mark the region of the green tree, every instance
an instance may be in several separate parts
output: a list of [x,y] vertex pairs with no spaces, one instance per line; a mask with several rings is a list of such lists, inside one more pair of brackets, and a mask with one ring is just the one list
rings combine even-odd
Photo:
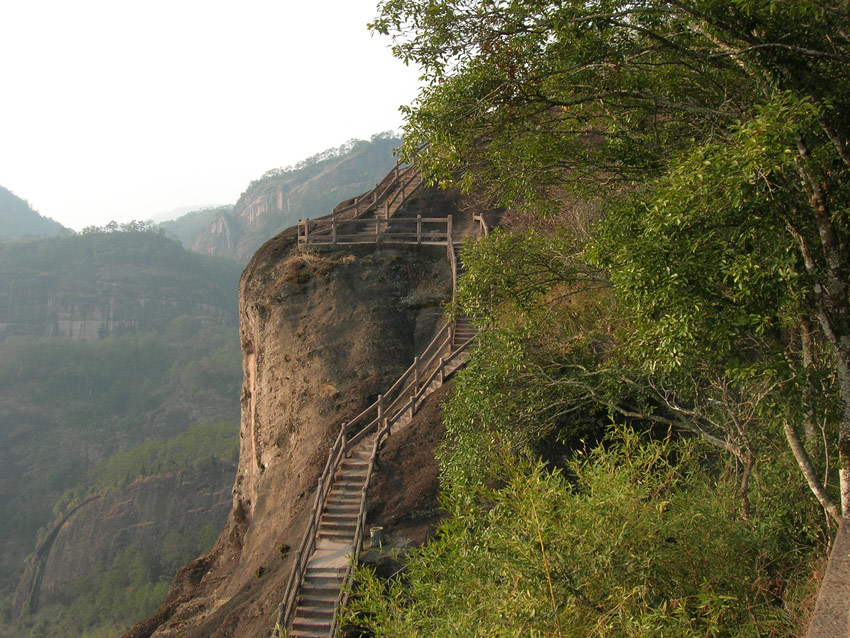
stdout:
[[[671,375],[673,392],[687,400],[689,382],[744,390],[748,362],[755,354],[760,361],[750,370],[770,391],[753,411],[773,409],[769,420],[787,425],[801,416],[786,413],[794,395],[814,400],[813,377],[826,366],[835,378],[826,388],[838,409],[823,404],[807,407],[831,415],[840,458],[841,512],[850,512],[850,232],[849,222],[850,128],[850,12],[845,5],[799,0],[772,2],[758,0],[550,1],[518,2],[507,0],[450,1],[386,0],[372,29],[393,36],[397,56],[421,66],[426,83],[416,102],[407,109],[407,154],[429,142],[421,157],[430,180],[486,190],[500,204],[547,211],[558,208],[560,186],[627,199],[621,211],[608,216],[606,255],[598,253],[596,264],[609,269],[619,304],[631,311],[640,335],[629,343],[646,357],[645,368]],[[685,361],[706,361],[706,370],[694,376],[679,374]],[[822,504],[835,513],[825,489],[804,469]],[[709,216],[722,208],[722,223]],[[686,407],[673,396],[672,407]]]

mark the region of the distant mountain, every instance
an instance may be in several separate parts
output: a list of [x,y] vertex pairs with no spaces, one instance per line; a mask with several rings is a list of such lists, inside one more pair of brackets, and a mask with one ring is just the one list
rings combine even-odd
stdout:
[[175,219],[159,222],[158,227],[165,230],[167,234],[172,235],[180,240],[184,247],[191,249],[193,243],[198,236],[205,232],[212,221],[222,215],[232,215],[234,207],[230,205],[217,207],[197,208]]
[[172,221],[193,212],[203,210],[218,208],[218,206],[203,205],[194,205],[190,206],[182,206],[150,216],[151,221],[158,224]]
[[25,201],[4,187],[0,186],[0,241],[14,241],[26,237],[51,237],[72,232],[57,222],[39,214]]
[[157,232],[107,232],[104,228],[79,235],[0,245],[0,342],[12,335],[64,337],[87,341],[133,333],[164,330],[174,318],[184,315],[223,325],[237,326],[236,289],[241,268],[230,260],[213,259],[188,252],[177,242]]
[[[166,589],[177,565],[209,547],[228,508],[239,436],[239,391],[242,375],[238,329],[237,283],[242,269],[235,262],[192,253],[148,224],[133,222],[89,229],[78,235],[0,244],[0,512],[0,637],[31,635],[47,636],[120,635],[127,625],[150,612]],[[57,625],[34,633],[27,627],[8,628],[13,590],[28,567],[35,570],[32,580],[24,579],[19,608],[42,614],[38,622]],[[130,574],[136,585],[116,585],[108,579]],[[52,604],[66,604],[60,614]],[[24,560],[35,549],[33,563]],[[91,630],[102,623],[115,625]]]
[[372,189],[396,163],[393,152],[403,141],[388,132],[374,136],[368,141],[356,140],[340,147],[322,152],[292,167],[270,170],[259,179],[251,182],[231,211],[224,210],[213,217],[191,243],[191,249],[204,254],[231,257],[244,265],[265,241],[287,228],[295,225],[300,218],[313,218],[329,214],[338,203]]

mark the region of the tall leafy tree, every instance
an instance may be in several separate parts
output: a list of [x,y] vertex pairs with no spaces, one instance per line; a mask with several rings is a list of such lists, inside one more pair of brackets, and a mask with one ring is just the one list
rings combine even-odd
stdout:
[[[816,409],[833,416],[840,459],[841,511],[850,512],[850,195],[850,8],[846,1],[693,0],[595,1],[563,0],[385,0],[372,29],[393,36],[396,56],[421,67],[426,84],[416,102],[406,110],[408,151],[430,142],[422,157],[430,179],[485,190],[499,203],[545,211],[557,207],[556,186],[627,200],[611,210],[601,230],[595,260],[609,270],[621,305],[632,313],[630,344],[649,370],[679,381],[713,378],[742,390],[760,378],[772,397],[784,392],[785,403],[766,398],[762,406],[796,443],[791,398],[815,404],[814,372],[827,369],[832,379],[825,385],[837,407],[819,404]],[[805,449],[794,448],[811,486],[826,509],[838,513],[815,475],[806,469]]]

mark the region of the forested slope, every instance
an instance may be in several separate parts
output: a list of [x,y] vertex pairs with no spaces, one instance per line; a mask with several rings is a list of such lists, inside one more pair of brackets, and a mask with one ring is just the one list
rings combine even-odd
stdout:
[[850,191],[850,63],[850,14],[842,3],[692,0],[688,2],[407,2],[382,3],[372,29],[393,36],[398,57],[422,66],[426,83],[417,102],[407,108],[407,152],[431,144],[422,154],[426,175],[512,208],[507,228],[466,249],[457,310],[478,317],[480,344],[445,410],[446,440],[440,452],[443,499],[450,516],[433,542],[411,557],[406,571],[388,584],[363,571],[363,594],[349,621],[374,636],[691,636],[794,636],[803,633],[825,548],[841,516],[850,512]]
[[[97,630],[113,636],[157,603],[178,566],[208,548],[227,514],[238,446],[238,392],[241,374],[236,318],[236,282],[241,268],[234,263],[193,254],[142,223],[89,229],[82,235],[0,245],[0,507],[9,514],[0,521],[0,605],[0,635],[78,636]],[[112,592],[125,591],[127,599],[119,603]],[[19,582],[29,553],[29,575]],[[169,508],[163,495],[180,496]]]

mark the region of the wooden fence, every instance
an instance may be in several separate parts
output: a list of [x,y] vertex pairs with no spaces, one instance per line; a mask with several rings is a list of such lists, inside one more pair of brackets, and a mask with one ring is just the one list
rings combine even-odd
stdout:
[[387,244],[428,245],[448,245],[452,236],[452,217],[440,218],[428,218],[419,216],[408,218],[384,218],[343,220],[336,218],[313,220],[306,219],[298,221],[298,244],[303,245],[324,245],[328,246],[383,243]]

